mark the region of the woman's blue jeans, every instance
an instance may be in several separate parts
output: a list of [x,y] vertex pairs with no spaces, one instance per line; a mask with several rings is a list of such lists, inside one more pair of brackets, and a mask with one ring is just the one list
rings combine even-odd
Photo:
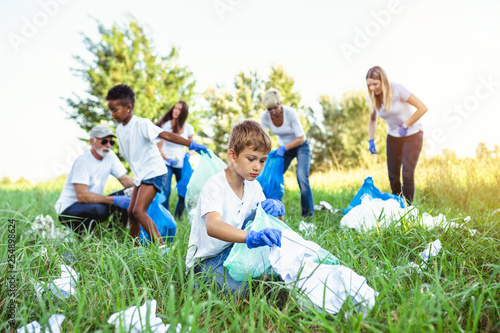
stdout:
[[[167,199],[162,204],[168,211],[169,207],[169,199],[171,192],[172,176],[175,175],[176,181],[178,184],[181,179],[182,175],[182,168],[177,168],[166,165],[168,170],[166,183],[164,187],[164,193]],[[185,209],[185,198],[179,195],[177,203],[174,214],[175,218],[180,219]]]
[[310,148],[308,143],[306,140],[302,145],[286,151],[284,155],[284,168],[283,173],[285,173],[289,167],[293,159],[297,157],[297,179],[301,194],[302,217],[309,217],[314,215],[314,203],[312,190],[309,182],[310,162]]
[[[233,294],[236,293],[246,293],[248,290],[248,281],[235,281],[230,275],[228,270],[222,265],[227,258],[234,244],[232,244],[215,257],[209,258],[202,261],[194,267],[194,271],[203,282],[208,285],[209,285],[214,278],[217,285],[218,291],[222,291],[225,293],[229,292]],[[245,220],[242,229],[245,229],[248,222],[254,220],[256,213],[254,210]]]

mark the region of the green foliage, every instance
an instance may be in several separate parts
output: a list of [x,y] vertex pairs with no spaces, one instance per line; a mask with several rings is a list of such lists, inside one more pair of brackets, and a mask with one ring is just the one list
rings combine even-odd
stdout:
[[331,96],[321,96],[319,100],[321,110],[319,115],[309,108],[308,117],[311,121],[311,127],[307,135],[311,142],[312,150],[312,170],[326,170],[333,167],[340,168],[349,168],[355,166],[366,166],[372,163],[377,162],[384,158],[385,149],[386,127],[384,121],[379,121],[377,126],[376,143],[378,155],[372,156],[368,150],[368,142],[367,127],[369,116],[369,106],[366,100],[364,91],[351,91],[344,94],[341,100],[337,103]]
[[265,81],[260,78],[256,72],[245,73],[241,72],[236,75],[232,89],[229,90],[224,87],[208,88],[204,96],[210,107],[205,112],[205,117],[208,121],[205,127],[211,129],[204,131],[203,135],[212,141],[210,147],[222,158],[227,152],[228,142],[231,129],[237,124],[246,119],[250,119],[260,122],[260,116],[264,109],[262,105],[262,97],[264,93],[268,88],[273,87],[279,90],[282,95],[284,104],[296,107],[300,104],[300,94],[293,91],[294,82],[293,78],[286,74],[281,66],[272,67],[268,80]]
[[136,95],[134,114],[141,117],[147,118],[155,122],[179,100],[183,100],[190,104],[195,82],[192,78],[192,74],[186,67],[182,67],[177,64],[178,50],[174,47],[167,56],[159,56],[152,45],[152,41],[147,37],[145,29],[131,16],[125,25],[114,24],[111,28],[107,28],[101,23],[97,22],[100,39],[96,41],[85,35],[83,41],[86,49],[90,53],[90,57],[74,56],[80,67],[72,69],[75,75],[80,77],[88,86],[86,90],[87,95],[82,97],[77,95],[65,99],[69,109],[67,113],[70,118],[75,120],[82,129],[88,131],[97,124],[112,124],[112,119],[106,105],[105,97],[109,89],[118,84],[127,84],[132,88]]
[[[3,284],[0,290],[0,331],[7,331],[10,301],[16,304],[16,329],[34,320],[46,325],[50,314],[65,314],[61,332],[115,332],[114,327],[106,322],[111,314],[153,299],[157,299],[157,314],[165,324],[182,324],[184,333],[191,327],[191,332],[418,332],[437,331],[498,332],[500,308],[500,230],[497,195],[500,182],[499,159],[458,159],[449,163],[445,158],[437,157],[430,160],[422,159],[417,170],[417,204],[420,211],[437,215],[443,212],[448,220],[463,224],[465,216],[472,216],[466,227],[479,230],[474,236],[459,228],[427,230],[410,217],[401,218],[400,224],[365,232],[340,229],[339,222],[343,214],[317,211],[312,221],[318,230],[308,238],[338,257],[341,263],[367,279],[367,283],[379,293],[374,307],[363,319],[349,300],[337,315],[329,315],[321,309],[304,308],[296,291],[289,291],[280,280],[260,279],[251,281],[251,294],[239,297],[217,293],[213,285],[208,287],[185,269],[185,258],[189,239],[190,227],[186,217],[178,221],[176,238],[168,255],[162,255],[155,246],[141,248],[143,252],[140,256],[127,235],[127,230],[99,225],[93,234],[84,236],[71,243],[45,239],[35,234],[24,234],[30,229],[35,216],[53,212],[53,205],[60,192],[61,178],[52,186],[47,182],[23,190],[15,185],[0,186],[0,242],[7,245],[9,236],[8,219],[15,218],[15,270],[10,269],[6,261],[1,270]],[[376,185],[387,192],[389,186],[385,166],[383,161],[367,169],[331,170],[324,174],[316,173],[310,178],[316,202],[327,201],[335,208],[346,207],[367,174],[374,175]],[[60,276],[60,264],[70,264],[78,274],[76,294],[65,300],[58,300],[51,292],[36,294],[34,282],[49,282]],[[296,231],[302,219],[300,215],[300,194],[294,178],[289,180],[283,200],[287,211],[285,222]],[[421,263],[419,255],[429,243],[440,238],[443,248],[419,273],[409,267],[410,262]],[[9,297],[7,277],[15,277],[16,298]],[[1,246],[0,257],[7,258],[7,246]],[[68,252],[76,259],[76,263],[68,263]]]

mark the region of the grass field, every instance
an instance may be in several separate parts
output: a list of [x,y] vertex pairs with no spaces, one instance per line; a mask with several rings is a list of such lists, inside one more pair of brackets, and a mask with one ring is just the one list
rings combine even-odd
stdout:
[[[435,215],[442,213],[450,220],[461,222],[468,216],[472,217],[467,227],[480,231],[473,236],[461,229],[424,229],[413,220],[402,220],[400,227],[392,226],[365,233],[340,229],[341,215],[319,210],[312,221],[319,229],[311,239],[336,256],[342,263],[367,279],[369,285],[380,293],[375,306],[365,319],[347,301],[340,314],[333,316],[319,310],[301,309],[296,293],[288,290],[279,281],[259,280],[253,281],[250,296],[241,298],[219,295],[208,287],[195,288],[195,277],[186,273],[184,264],[189,234],[189,224],[186,216],[177,226],[177,236],[169,254],[163,257],[155,247],[144,247],[144,254],[138,255],[123,229],[100,227],[93,234],[73,243],[53,242],[25,234],[37,214],[51,214],[63,184],[62,180],[48,182],[22,188],[12,185],[0,187],[0,230],[2,259],[7,257],[8,219],[15,218],[15,272],[16,283],[15,298],[10,300],[7,279],[12,273],[4,259],[0,267],[1,282],[0,299],[0,331],[8,330],[9,311],[7,303],[16,302],[16,328],[35,320],[45,324],[52,313],[66,315],[63,332],[114,332],[114,327],[106,323],[111,314],[134,305],[141,305],[147,300],[157,299],[157,313],[166,323],[183,325],[183,330],[218,332],[224,331],[237,332],[293,331],[306,332],[390,332],[467,331],[500,332],[500,211],[500,160],[458,160],[451,162],[437,158],[431,161],[422,161],[417,168],[416,204],[421,211]],[[366,177],[371,175],[381,191],[390,192],[384,165],[372,165],[369,169],[337,170],[311,176],[316,205],[323,200],[338,208],[346,207]],[[51,280],[60,276],[60,265],[64,263],[63,253],[70,251],[78,261],[72,266],[79,275],[76,295],[66,300],[59,300],[51,294],[41,295],[35,293],[33,282],[43,280]],[[293,176],[287,174],[284,202],[287,211],[286,222],[296,231],[300,222],[300,194]],[[418,255],[428,243],[440,238],[443,247],[438,256],[430,260],[429,268],[420,274],[409,268],[410,261],[418,262]],[[118,184],[112,183],[106,190],[110,191]]]

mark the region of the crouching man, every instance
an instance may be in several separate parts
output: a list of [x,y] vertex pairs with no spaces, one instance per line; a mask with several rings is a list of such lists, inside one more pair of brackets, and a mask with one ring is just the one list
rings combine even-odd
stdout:
[[91,230],[93,226],[93,221],[100,222],[105,220],[116,211],[121,215],[120,219],[123,224],[128,220],[127,209],[131,199],[124,195],[123,190],[107,196],[102,195],[108,176],[113,175],[126,188],[133,186],[133,178],[127,175],[125,168],[111,148],[114,144],[115,135],[109,127],[102,125],[97,125],[89,132],[91,149],[86,151],[76,159],[67,178],[60,196],[55,205],[56,212],[59,216],[59,221],[69,226],[78,233]]

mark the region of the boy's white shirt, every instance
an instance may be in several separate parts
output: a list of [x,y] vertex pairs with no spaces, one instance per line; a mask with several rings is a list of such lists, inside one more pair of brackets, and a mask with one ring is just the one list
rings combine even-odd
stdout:
[[126,125],[119,124],[116,131],[119,144],[120,152],[130,165],[134,178],[134,185],[139,186],[143,180],[152,178],[166,174],[168,170],[163,159],[156,143],[158,142],[158,135],[165,130],[153,124],[149,119],[138,117],[134,115]]
[[186,258],[186,266],[188,270],[199,259],[203,260],[217,255],[233,243],[224,241],[211,237],[207,233],[205,215],[210,212],[217,212],[221,214],[221,220],[237,228],[241,228],[245,220],[257,206],[258,203],[266,199],[259,181],[244,181],[244,192],[241,201],[232,189],[229,184],[224,170],[209,179],[204,186],[200,194],[194,216],[192,221],[188,252]]

